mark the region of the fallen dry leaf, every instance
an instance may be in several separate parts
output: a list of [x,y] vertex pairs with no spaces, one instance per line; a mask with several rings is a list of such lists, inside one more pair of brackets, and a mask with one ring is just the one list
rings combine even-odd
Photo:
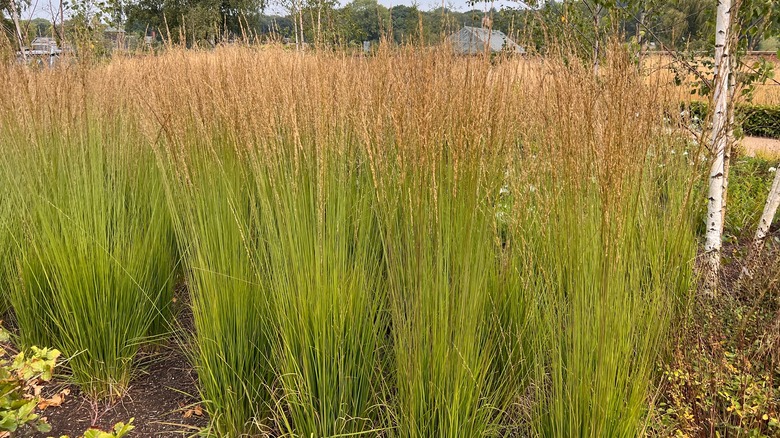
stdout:
[[189,418],[193,416],[193,415],[198,416],[202,416],[203,414],[202,407],[199,405],[197,405],[192,408],[185,411],[183,415],[184,418]]
[[50,398],[42,400],[38,403],[38,409],[44,410],[50,407],[57,407],[61,405],[63,401],[63,396],[58,394]]
[[64,401],[65,397],[70,394],[70,390],[66,388],[59,393],[48,399],[44,399],[38,403],[38,409],[44,410],[49,407],[57,407],[61,405]]

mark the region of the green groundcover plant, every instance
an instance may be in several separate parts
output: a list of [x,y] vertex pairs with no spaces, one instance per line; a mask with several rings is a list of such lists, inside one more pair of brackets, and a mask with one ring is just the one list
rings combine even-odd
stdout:
[[[12,356],[5,348],[0,348],[0,431],[11,432],[21,431],[27,428],[33,428],[40,432],[48,432],[52,429],[37,412],[37,406],[41,399],[34,389],[41,384],[52,379],[53,371],[60,353],[56,350],[32,347],[29,353],[19,352]],[[0,328],[0,343],[5,344],[10,340],[8,332]]]
[[[11,336],[5,329],[0,328],[0,361],[0,436],[4,437],[11,433],[20,433],[32,428],[41,433],[51,432],[51,427],[37,410],[48,401],[40,395],[44,385],[52,380],[60,352],[54,349],[31,347],[29,353],[21,352],[12,353]],[[134,428],[132,418],[126,423],[118,422],[110,432],[89,428],[80,438],[123,438]]]

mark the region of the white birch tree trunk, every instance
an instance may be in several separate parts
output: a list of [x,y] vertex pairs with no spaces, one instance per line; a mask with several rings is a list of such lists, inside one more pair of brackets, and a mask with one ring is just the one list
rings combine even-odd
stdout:
[[774,217],[780,204],[780,172],[776,172],[771,189],[769,194],[755,235],[751,246],[751,250],[757,250],[759,253],[767,236]]
[[21,56],[24,61],[28,60],[24,49],[23,40],[19,19],[19,12],[15,0],[10,0],[9,5],[10,11],[15,28],[15,34],[18,44]]
[[319,47],[322,43],[322,37],[321,33],[322,27],[322,11],[323,7],[322,0],[319,0],[318,3],[317,29],[317,35],[316,39],[317,39],[316,43]]
[[303,9],[302,11],[303,7],[302,1],[299,8],[299,27],[300,35],[301,49],[304,49],[305,42],[304,38]]
[[293,19],[295,42],[296,50],[300,50],[299,34],[298,30],[298,26],[296,18],[297,8],[297,4],[295,0],[291,2],[292,7],[290,12]]
[[[727,144],[724,156],[724,170],[723,193],[723,197],[721,231],[722,235],[725,229],[726,215],[728,205],[728,193],[729,177],[732,151],[735,149],[735,138],[734,134],[735,116],[735,111],[733,107],[729,111],[729,115],[727,135]],[[731,74],[729,81],[729,102],[735,102],[736,86],[736,79],[734,74]],[[734,59],[730,56],[730,69],[732,72],[735,70]]]
[[600,44],[600,20],[601,6],[599,5],[594,8],[593,22],[594,26],[594,34],[593,57],[593,71],[595,76],[599,75],[600,62],[599,58],[601,49]]
[[60,34],[60,48],[64,48],[65,44],[64,21],[64,9],[63,0],[59,0],[59,16],[60,24],[59,22]]
[[768,235],[774,217],[780,205],[780,171],[776,171],[770,191],[758,226],[749,250],[748,256],[739,277],[738,284],[740,288],[746,278],[752,278],[755,270],[756,264],[763,249],[766,238]]
[[714,296],[718,293],[722,240],[725,175],[725,155],[728,144],[729,120],[730,51],[729,43],[730,33],[732,0],[718,0],[717,12],[715,52],[715,66],[712,127],[711,140],[713,159],[709,175],[707,222],[705,241],[704,268],[704,293],[709,296]]

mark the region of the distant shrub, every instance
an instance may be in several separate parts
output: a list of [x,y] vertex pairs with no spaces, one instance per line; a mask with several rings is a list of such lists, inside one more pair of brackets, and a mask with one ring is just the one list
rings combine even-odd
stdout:
[[[742,131],[745,136],[753,136],[780,139],[780,106],[755,105],[749,104],[737,105],[735,116],[738,126]],[[708,116],[708,103],[699,101],[695,101],[682,105],[683,111],[687,111],[692,122],[699,123]]]
[[763,106],[746,105],[738,107],[736,115],[741,122],[742,129],[745,135],[761,137],[776,138],[780,138],[780,106]]

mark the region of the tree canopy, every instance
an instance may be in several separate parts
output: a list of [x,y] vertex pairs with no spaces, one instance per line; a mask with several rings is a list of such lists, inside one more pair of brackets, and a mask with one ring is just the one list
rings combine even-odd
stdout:
[[[457,11],[442,7],[427,11],[411,6],[400,5],[388,8],[374,0],[354,0],[341,4],[334,0],[283,0],[268,6],[265,0],[72,0],[67,6],[69,19],[89,24],[96,21],[125,29],[129,34],[164,37],[170,36],[172,41],[190,44],[214,43],[223,37],[264,36],[294,39],[302,34],[305,41],[335,44],[359,45],[364,41],[377,41],[385,35],[398,43],[411,42],[433,44],[464,26],[480,26],[485,15],[490,17],[493,28],[515,36],[525,45],[541,51],[550,40],[567,41],[587,54],[595,44],[616,33],[636,42],[656,42],[666,48],[677,50],[696,50],[709,49],[713,46],[715,0],[532,0],[519,3],[516,8],[491,9],[487,3],[475,2],[472,10]],[[745,40],[742,44],[756,49],[765,38],[757,29],[778,28],[779,24],[765,22],[778,19],[777,7],[772,0],[743,0]],[[0,23],[10,36],[9,0],[0,0],[0,9],[4,14]],[[263,13],[271,5],[277,14]],[[41,23],[35,23],[38,34],[45,26]],[[280,8],[288,12],[279,15]]]

